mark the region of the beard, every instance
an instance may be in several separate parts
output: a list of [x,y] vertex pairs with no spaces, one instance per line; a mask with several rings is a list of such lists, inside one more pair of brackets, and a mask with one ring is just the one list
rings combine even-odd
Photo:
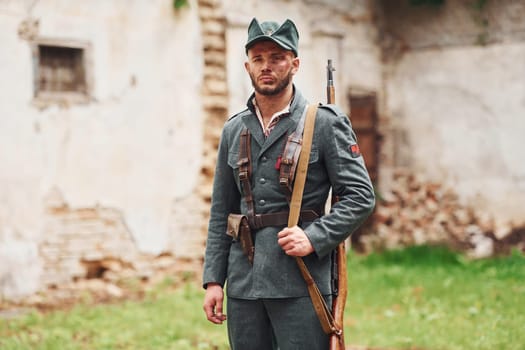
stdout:
[[293,75],[290,69],[290,71],[284,78],[277,82],[277,86],[273,87],[262,86],[258,84],[254,76],[250,73],[250,77],[252,85],[256,92],[262,95],[267,96],[273,96],[278,94],[284,90],[290,83],[292,79]]

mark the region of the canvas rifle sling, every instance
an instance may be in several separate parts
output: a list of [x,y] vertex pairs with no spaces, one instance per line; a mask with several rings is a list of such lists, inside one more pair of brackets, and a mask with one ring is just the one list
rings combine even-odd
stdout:
[[[307,112],[302,143],[302,148],[298,162],[290,205],[290,211],[288,223],[288,227],[292,227],[298,224],[304,188],[312,143],[315,122],[315,118],[317,111],[317,105],[310,105]],[[337,326],[330,309],[327,305],[322,295],[308,269],[301,257],[295,257],[296,261],[303,277],[307,285],[308,291],[324,332],[327,334],[341,334],[342,330]]]

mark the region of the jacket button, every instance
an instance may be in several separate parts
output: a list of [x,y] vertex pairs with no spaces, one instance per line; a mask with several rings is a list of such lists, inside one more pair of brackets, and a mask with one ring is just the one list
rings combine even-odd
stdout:
[[259,204],[262,206],[264,206],[266,202],[264,201],[266,200],[263,199],[259,200]]
[[259,180],[260,184],[265,184],[266,183],[266,179],[264,178],[262,178]]
[[265,156],[264,156],[261,158],[263,162],[265,162],[269,159]]

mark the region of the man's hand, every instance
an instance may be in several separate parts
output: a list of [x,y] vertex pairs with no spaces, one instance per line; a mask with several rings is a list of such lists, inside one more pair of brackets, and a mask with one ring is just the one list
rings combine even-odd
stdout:
[[315,251],[310,241],[303,230],[297,226],[294,226],[290,228],[285,228],[278,233],[278,243],[287,255],[301,257],[308,255]]
[[203,308],[207,318],[209,321],[215,324],[222,324],[226,319],[226,315],[223,314],[223,305],[224,293],[222,288],[220,284],[214,283],[208,283],[205,295]]

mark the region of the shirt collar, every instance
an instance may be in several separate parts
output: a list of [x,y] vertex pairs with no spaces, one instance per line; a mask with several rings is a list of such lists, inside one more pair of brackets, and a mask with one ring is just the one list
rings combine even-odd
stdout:
[[263,118],[259,108],[256,101],[255,97],[252,98],[252,103],[254,107],[255,113],[259,121],[261,127],[266,138],[272,130],[282,117],[288,116],[290,113],[290,107],[293,100],[293,95],[292,97],[287,105],[284,109],[273,114],[268,123],[266,127],[264,125]]

